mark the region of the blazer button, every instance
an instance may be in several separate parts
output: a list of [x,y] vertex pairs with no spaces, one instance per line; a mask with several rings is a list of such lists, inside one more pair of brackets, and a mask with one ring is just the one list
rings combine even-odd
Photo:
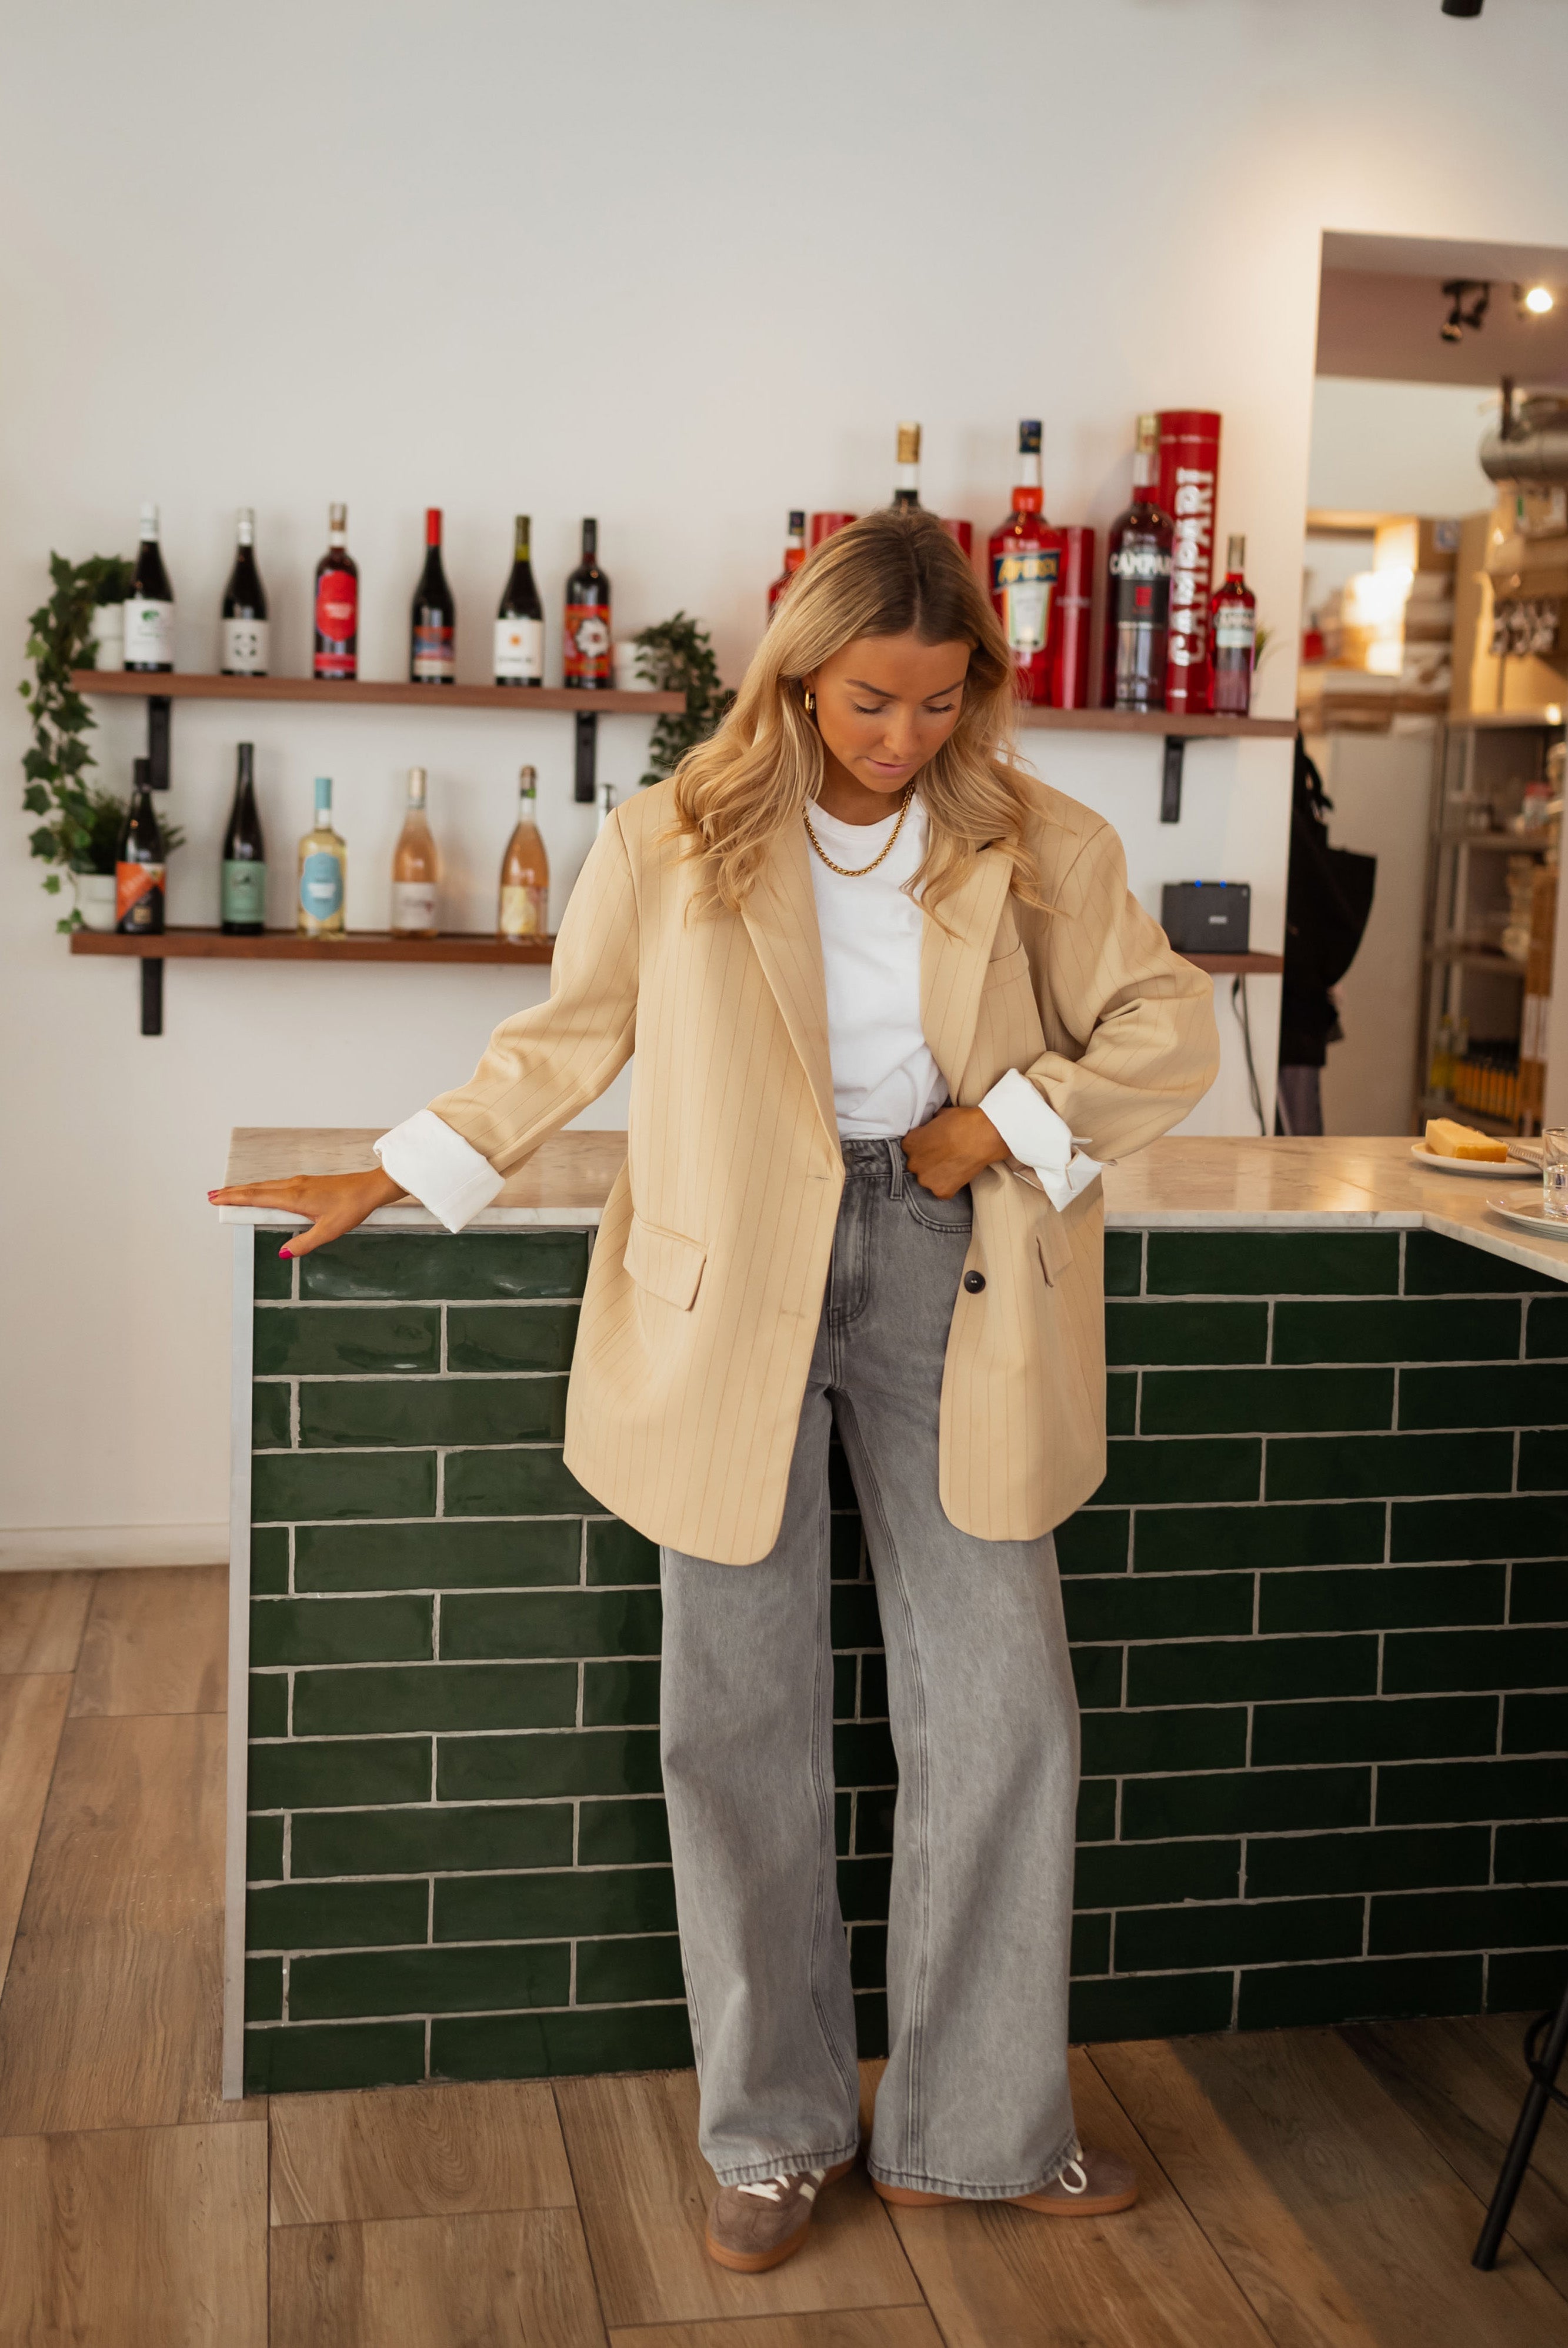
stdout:
[[978,1271],[972,1269],[964,1274],[963,1285],[969,1293],[978,1293],[984,1290],[986,1283],[985,1276]]

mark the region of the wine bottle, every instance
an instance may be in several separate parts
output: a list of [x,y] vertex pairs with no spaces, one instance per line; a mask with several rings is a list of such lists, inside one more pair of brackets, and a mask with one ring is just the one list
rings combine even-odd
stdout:
[[495,623],[494,679],[497,685],[543,686],[543,609],[530,565],[530,518],[521,514],[516,518],[514,562],[503,591]]
[[1232,534],[1228,541],[1226,574],[1211,604],[1212,668],[1210,707],[1213,712],[1245,716],[1249,713],[1256,635],[1256,603],[1245,581],[1245,538]]
[[1110,530],[1105,624],[1103,701],[1119,710],[1145,712],[1163,707],[1173,524],[1155,502],[1159,424],[1155,415],[1139,417],[1134,461],[1132,503]]
[[269,673],[270,633],[267,601],[254,555],[254,510],[241,507],[237,514],[237,543],[235,560],[222,599],[220,674],[263,676]]
[[162,933],[165,926],[166,848],[150,792],[150,761],[144,757],[134,760],[132,794],[118,847],[116,869],[116,931],[124,933]]
[[567,581],[563,650],[563,682],[569,687],[592,690],[609,689],[614,681],[610,612],[610,582],[597,561],[597,520],[587,517],[582,522],[581,560]]
[[403,937],[434,937],[437,934],[436,893],[439,876],[438,852],[426,816],[426,770],[420,766],[408,769],[406,811],[393,860],[391,934]]
[[220,891],[220,927],[226,935],[261,935],[264,928],[266,870],[264,840],[254,796],[252,744],[238,744],[236,788],[223,842]]
[[524,942],[548,934],[548,859],[535,820],[537,776],[532,765],[524,765],[519,771],[518,820],[506,848],[500,876],[497,934],[504,940]]
[[297,929],[302,935],[327,938],[344,935],[344,903],[347,847],[332,825],[332,783],[329,778],[318,777],[314,782],[315,819],[312,829],[300,841],[298,861]]
[[805,514],[804,510],[790,510],[783,570],[770,584],[767,592],[767,620],[770,624],[779,601],[804,563],[805,556]]
[[124,604],[125,667],[129,670],[164,673],[173,669],[174,595],[160,551],[159,508],[149,502],[141,507],[140,537],[130,592]]
[[1060,566],[1061,536],[1045,524],[1040,471],[1041,426],[1038,420],[1022,420],[1019,427],[1019,448],[1011,513],[990,537],[989,548],[992,602],[1006,633],[1012,659],[1015,688],[1021,701],[1042,705],[1049,697],[1048,648],[1053,592]]
[[316,679],[351,682],[357,677],[357,632],[359,583],[357,567],[346,550],[346,504],[333,502],[329,509],[329,545],[315,571],[313,675]]
[[456,684],[455,649],[456,605],[443,569],[441,551],[442,515],[439,508],[429,508],[425,515],[426,551],[424,568],[413,599],[409,680],[415,683],[451,685]]
[[918,509],[920,502],[918,492],[918,474],[921,441],[921,427],[918,423],[904,422],[897,426],[896,485],[892,503],[894,507]]

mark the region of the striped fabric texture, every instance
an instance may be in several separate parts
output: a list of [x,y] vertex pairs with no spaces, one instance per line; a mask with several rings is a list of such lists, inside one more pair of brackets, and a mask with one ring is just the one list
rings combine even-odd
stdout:
[[[603,1505],[651,1539],[714,1560],[744,1565],[766,1555],[776,1536],[844,1179],[834,1107],[823,962],[804,828],[782,836],[742,914],[696,914],[697,869],[674,828],[671,787],[659,785],[617,810],[586,861],[558,937],[549,1000],[502,1024],[471,1081],[429,1106],[500,1171],[509,1171],[600,1094],[635,1050],[627,1161],[606,1205],[584,1301],[566,1417],[566,1466]],[[985,850],[964,887],[924,922],[920,997],[926,1035],[955,1102],[974,1106],[1009,1067],[1022,1070],[1095,1159],[1124,1156],[1177,1123],[1211,1083],[1218,1061],[1210,981],[1178,956],[1129,893],[1120,840],[1100,817],[1040,784],[1030,834],[1048,912],[1009,895],[1009,860]],[[1030,1180],[1000,1165],[976,1179],[973,1241],[966,1266],[985,1286],[958,1292],[947,1361],[941,1426],[941,1498],[953,1523],[981,1539],[1032,1538],[1061,1521],[1098,1486],[1105,1467],[1102,1203],[1097,1184],[1060,1215]]]

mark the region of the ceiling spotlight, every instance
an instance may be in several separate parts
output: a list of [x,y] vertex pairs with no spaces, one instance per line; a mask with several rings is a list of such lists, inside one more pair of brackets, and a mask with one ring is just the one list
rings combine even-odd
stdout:
[[1522,288],[1515,286],[1515,299],[1521,312],[1538,316],[1546,314],[1555,307],[1555,295],[1546,284],[1537,283]]
[[1491,286],[1489,282],[1453,280],[1443,283],[1441,292],[1450,301],[1449,315],[1440,327],[1440,338],[1449,343],[1461,342],[1465,330],[1479,331],[1481,327],[1489,306]]

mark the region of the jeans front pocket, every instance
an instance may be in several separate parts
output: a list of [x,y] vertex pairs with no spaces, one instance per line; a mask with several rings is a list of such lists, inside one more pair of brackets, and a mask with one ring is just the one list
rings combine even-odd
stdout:
[[914,1221],[928,1231],[968,1236],[973,1228],[972,1189],[967,1184],[950,1199],[940,1199],[927,1189],[906,1169],[902,1185],[902,1197],[907,1210]]

